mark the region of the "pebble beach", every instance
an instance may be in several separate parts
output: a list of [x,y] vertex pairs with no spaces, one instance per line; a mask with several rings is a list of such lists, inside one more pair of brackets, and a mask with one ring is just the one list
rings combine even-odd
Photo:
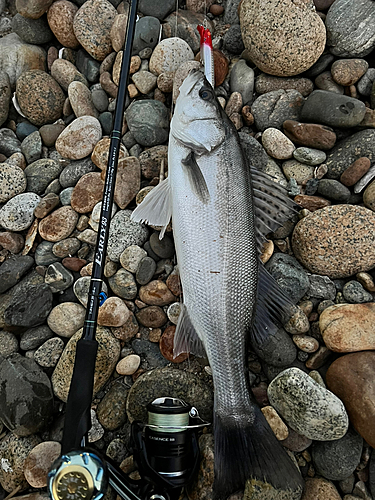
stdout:
[[[168,395],[181,398],[195,406],[203,419],[212,422],[213,394],[212,372],[206,359],[182,354],[173,360],[173,340],[183,298],[174,246],[172,222],[161,241],[158,228],[134,222],[129,218],[137,205],[168,173],[168,142],[170,123],[180,86],[191,69],[200,67],[198,24],[204,24],[211,30],[214,50],[216,96],[237,130],[249,164],[273,177],[296,203],[297,213],[268,237],[260,258],[294,305],[292,317],[276,329],[264,345],[248,349],[249,381],[253,395],[276,436],[293,459],[305,480],[304,491],[280,491],[261,481],[249,480],[243,490],[227,500],[375,500],[375,129],[375,0],[352,0],[139,0],[136,26],[103,287],[108,298],[99,309],[97,336],[98,346],[89,443],[114,460],[126,474],[137,475],[129,443],[131,422],[147,419],[146,405],[157,397]],[[47,471],[60,453],[65,410],[78,340],[82,335],[100,213],[129,6],[119,0],[0,0],[0,500],[10,495],[23,500],[47,500]],[[209,426],[200,437],[201,465],[197,478],[184,495],[184,500],[212,500],[213,466],[213,435]],[[105,500],[116,500],[116,494],[109,488]]]

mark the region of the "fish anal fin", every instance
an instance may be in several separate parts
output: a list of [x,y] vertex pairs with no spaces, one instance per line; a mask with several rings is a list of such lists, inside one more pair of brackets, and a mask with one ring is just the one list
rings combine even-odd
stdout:
[[162,238],[172,216],[172,199],[169,180],[167,178],[161,182],[148,193],[143,200],[133,212],[130,219],[136,222],[144,222],[150,225],[164,227],[159,237]]
[[187,175],[193,191],[202,203],[207,204],[210,198],[210,197],[207,185],[201,170],[196,160],[195,155],[193,151],[191,151],[186,158],[182,160],[182,164],[184,171]]
[[292,315],[295,307],[292,301],[286,295],[272,276],[260,262],[258,268],[258,277],[257,298],[253,323],[251,334],[251,342],[256,347],[261,347],[267,339],[277,331],[276,325],[286,322],[288,318]]
[[175,333],[174,342],[173,357],[175,358],[182,353],[190,353],[199,357],[205,357],[206,355],[205,349],[203,343],[199,337],[190,319],[186,305],[182,305]]

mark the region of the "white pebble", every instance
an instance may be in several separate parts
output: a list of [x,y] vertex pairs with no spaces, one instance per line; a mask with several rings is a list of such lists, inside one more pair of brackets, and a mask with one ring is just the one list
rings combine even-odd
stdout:
[[116,371],[121,375],[130,375],[134,374],[137,370],[140,364],[141,360],[140,356],[139,356],[135,354],[131,354],[119,361],[116,367]]

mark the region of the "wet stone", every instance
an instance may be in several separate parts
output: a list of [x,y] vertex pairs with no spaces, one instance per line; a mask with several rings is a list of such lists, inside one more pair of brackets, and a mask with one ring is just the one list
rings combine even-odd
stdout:
[[[0,363],[0,395],[1,393],[0,414],[2,420],[12,432],[18,436],[27,436],[43,430],[45,425],[49,423],[52,416],[53,408],[53,397],[51,385],[49,378],[33,360],[25,358],[19,354],[13,354],[6,358],[1,358]],[[20,408],[25,409],[20,412]]]
[[147,256],[140,261],[136,274],[136,281],[141,285],[145,285],[150,282],[155,273],[156,269],[156,263],[151,257]]
[[122,383],[116,382],[110,389],[98,405],[97,414],[98,420],[105,430],[109,430],[112,431],[124,425],[127,421],[126,406],[126,401],[128,393],[128,389]]
[[52,309],[52,300],[53,302],[52,292],[49,286],[47,284],[43,285],[29,285],[23,290],[18,292],[16,297],[13,297],[10,305],[5,309],[4,318],[7,324],[14,326],[20,326],[29,327],[36,326],[43,323]]

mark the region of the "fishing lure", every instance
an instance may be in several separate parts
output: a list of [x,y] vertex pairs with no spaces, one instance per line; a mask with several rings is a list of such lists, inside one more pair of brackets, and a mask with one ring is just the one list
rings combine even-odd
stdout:
[[206,78],[214,89],[215,86],[214,65],[214,58],[213,53],[212,40],[210,30],[202,25],[198,25],[197,29],[200,35],[200,54],[201,62],[204,67],[204,73]]

